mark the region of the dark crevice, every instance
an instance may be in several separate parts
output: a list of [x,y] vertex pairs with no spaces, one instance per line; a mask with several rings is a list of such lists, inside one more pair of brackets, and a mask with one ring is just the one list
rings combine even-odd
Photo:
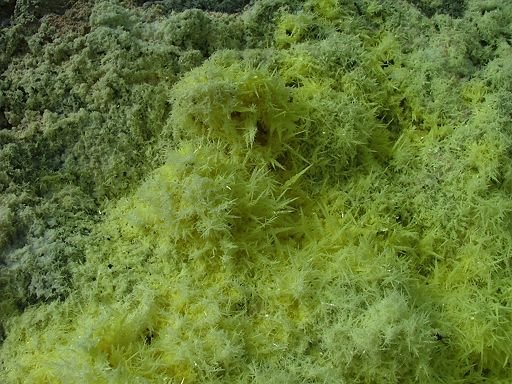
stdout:
[[136,0],[136,5],[146,7],[157,5],[169,11],[181,12],[188,9],[198,9],[211,12],[234,13],[239,13],[247,6],[252,3],[252,0],[221,0],[217,1],[205,0],[166,0],[160,1]]
[[466,0],[443,0],[440,6],[434,6],[423,0],[408,0],[426,16],[431,17],[437,14],[446,14],[454,18],[462,18],[467,7]]
[[1,3],[0,10],[0,28],[5,27],[10,25],[12,21],[12,17],[14,13],[16,2],[15,0],[9,0]]

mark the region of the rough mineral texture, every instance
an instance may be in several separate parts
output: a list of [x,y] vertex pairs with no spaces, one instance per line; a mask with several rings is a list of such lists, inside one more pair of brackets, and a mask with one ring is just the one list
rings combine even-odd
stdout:
[[510,383],[512,379],[512,2],[487,0],[392,0],[90,1],[0,0],[0,383],[114,383],[365,383]]

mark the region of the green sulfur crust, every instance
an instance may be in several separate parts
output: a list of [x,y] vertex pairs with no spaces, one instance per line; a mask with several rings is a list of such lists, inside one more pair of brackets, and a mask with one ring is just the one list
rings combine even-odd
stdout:
[[314,0],[299,2],[259,0],[233,14],[182,8],[184,2],[160,2],[144,5],[107,1],[75,4],[68,12],[43,16],[27,13],[27,1],[18,4],[11,23],[1,29],[0,162],[0,383],[508,383],[512,378],[512,274],[511,270],[512,190],[512,6],[503,2],[470,0],[456,4],[440,1]]

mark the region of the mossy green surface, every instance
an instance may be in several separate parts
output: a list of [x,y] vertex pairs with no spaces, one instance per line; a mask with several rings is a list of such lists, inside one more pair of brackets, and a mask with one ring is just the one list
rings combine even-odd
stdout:
[[238,14],[225,14],[192,9],[176,12],[161,4],[137,5],[111,1],[79,4],[59,16],[23,17],[3,28],[0,89],[0,382],[12,383],[506,383],[512,381],[512,231],[512,149],[512,6],[498,2],[466,1],[460,9],[441,1],[355,1],[317,0],[298,2],[260,0]]

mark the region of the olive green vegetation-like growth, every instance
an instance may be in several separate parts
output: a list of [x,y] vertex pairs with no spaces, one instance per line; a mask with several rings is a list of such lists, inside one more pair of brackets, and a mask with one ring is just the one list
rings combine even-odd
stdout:
[[[135,99],[142,116],[137,128],[152,129],[145,155],[116,163],[120,173],[140,164],[140,173],[119,191],[93,172],[82,175],[95,180],[95,190],[64,188],[58,178],[48,178],[37,216],[22,216],[16,202],[33,200],[32,193],[12,189],[3,196],[2,245],[11,248],[23,233],[11,225],[19,217],[48,217],[55,210],[55,222],[40,221],[41,239],[60,239],[67,245],[81,226],[92,231],[76,239],[85,255],[76,264],[65,264],[70,247],[54,248],[68,271],[65,300],[42,303],[14,316],[13,301],[5,301],[5,339],[1,347],[0,377],[4,382],[55,383],[132,383],[149,382],[200,383],[323,383],[327,382],[366,383],[498,383],[510,381],[512,346],[510,243],[512,172],[510,154],[512,59],[508,27],[512,21],[511,6],[469,3],[461,21],[441,13],[428,19],[412,6],[393,1],[345,2],[312,0],[301,9],[275,9],[265,0],[226,22],[253,30],[267,9],[275,25],[262,27],[262,36],[273,36],[266,49],[224,50],[178,32],[160,33],[176,21],[207,20],[198,10],[164,17],[150,28],[134,12],[109,2],[99,3],[91,18],[91,41],[100,44],[94,32],[125,38],[136,35],[151,51],[179,44],[173,72],[167,72],[164,59],[144,63],[128,60],[131,44],[113,45],[114,57],[90,63],[88,68],[117,65],[89,87],[100,101],[83,92],[75,100],[82,108],[69,120],[57,118],[71,106],[40,102],[44,132],[54,132],[45,142],[57,143],[58,126],[71,133],[74,121],[101,121],[101,126],[132,129],[126,114]],[[34,117],[12,102],[10,121],[20,127]],[[35,165],[27,169],[10,167],[21,171],[5,175],[29,181],[43,172]],[[6,148],[32,150],[41,138],[36,135],[22,146],[10,132]],[[100,207],[108,212],[97,224],[90,221],[100,196],[108,196],[112,201]],[[46,260],[45,243],[29,240],[37,260]],[[48,196],[69,201],[64,210],[46,203]],[[101,141],[86,141],[88,148],[101,148]],[[199,61],[180,67],[186,57],[196,57]],[[43,281],[60,281],[45,271]],[[52,165],[56,155],[48,151],[46,159]],[[129,130],[127,140],[139,137]]]
[[275,160],[290,149],[291,142],[298,133],[297,124],[299,117],[306,115],[306,107],[301,112],[299,103],[294,102],[292,92],[285,85],[283,80],[276,76],[269,76],[265,71],[254,69],[243,69],[240,64],[229,62],[236,60],[235,55],[226,55],[220,58],[221,64],[208,63],[192,72],[173,89],[173,117],[170,122],[176,140],[180,141],[187,138],[226,143],[234,155],[242,156],[250,150],[257,152],[264,161],[280,166]]
[[[4,310],[1,317],[33,303],[64,298],[73,289],[72,264],[82,262],[84,258],[84,242],[101,213],[106,200],[119,198],[130,190],[154,163],[160,163],[157,151],[152,149],[170,111],[168,93],[179,74],[199,65],[211,52],[221,48],[238,48],[233,18],[220,16],[213,17],[195,9],[168,17],[149,16],[136,9],[129,9],[113,2],[100,2],[91,10],[82,2],[69,11],[72,15],[48,16],[25,28],[21,20],[36,19],[20,1],[15,24],[2,30],[0,35],[2,70],[0,101],[0,211],[0,278],[7,283],[1,285]],[[86,22],[76,17],[90,14]],[[196,41],[188,37],[198,35]]]
[[[393,253],[378,245],[372,234],[349,224],[355,220],[349,213],[345,219],[317,207],[308,191],[317,191],[306,175],[315,163],[300,169],[311,152],[303,137],[306,129],[325,125],[319,112],[306,107],[310,89],[287,87],[277,71],[273,74],[231,54],[220,54],[183,78],[172,91],[174,109],[168,125],[177,137],[178,148],[170,151],[166,163],[154,170],[135,192],[112,207],[107,219],[92,236],[98,245],[89,247],[87,263],[76,270],[77,285],[89,288],[71,295],[58,310],[80,311],[64,329],[50,320],[44,334],[62,341],[48,346],[47,362],[33,370],[34,349],[28,347],[18,356],[19,368],[32,381],[76,382],[83,379],[104,382],[162,381],[169,377],[178,382],[260,382],[280,372],[279,382],[360,377],[373,380],[417,375],[429,378],[428,356],[432,355],[431,328],[428,317],[417,308],[407,291],[411,284],[408,268],[396,261]],[[12,333],[13,337],[29,337],[36,346],[48,341]],[[334,238],[325,235],[325,231],[340,226]],[[394,365],[405,352],[415,357]],[[74,350],[81,358],[68,356],[65,350]],[[342,349],[337,340],[346,338]],[[6,340],[5,351],[13,351]],[[307,120],[316,115],[314,124]],[[374,250],[382,255],[374,258]]]

